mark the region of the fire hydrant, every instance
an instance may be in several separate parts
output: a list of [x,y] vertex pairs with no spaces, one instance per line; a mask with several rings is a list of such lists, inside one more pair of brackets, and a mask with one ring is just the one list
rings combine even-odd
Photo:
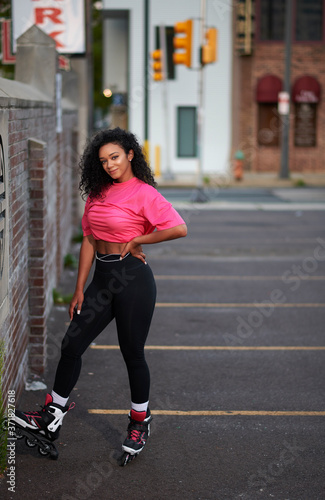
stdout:
[[244,153],[240,150],[237,150],[234,156],[234,176],[235,180],[239,181],[242,180],[243,176],[243,166],[245,157]]

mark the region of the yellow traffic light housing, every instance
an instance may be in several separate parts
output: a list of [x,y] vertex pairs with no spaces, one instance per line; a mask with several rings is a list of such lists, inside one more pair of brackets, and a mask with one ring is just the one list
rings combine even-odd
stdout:
[[154,61],[152,65],[154,71],[153,75],[153,79],[156,81],[161,81],[164,79],[163,72],[163,64],[162,60],[163,54],[161,48],[156,50],[152,52],[152,57]]
[[217,57],[217,35],[218,33],[216,28],[210,28],[205,32],[205,37],[207,42],[202,48],[202,61],[201,59],[202,64],[208,64],[216,61]]
[[184,22],[179,22],[174,25],[174,30],[175,34],[182,34],[185,36],[179,37],[174,35],[173,44],[175,49],[183,49],[183,52],[177,52],[173,54],[173,60],[174,64],[183,64],[187,66],[187,67],[191,67],[192,47],[192,28],[193,20],[188,20]]

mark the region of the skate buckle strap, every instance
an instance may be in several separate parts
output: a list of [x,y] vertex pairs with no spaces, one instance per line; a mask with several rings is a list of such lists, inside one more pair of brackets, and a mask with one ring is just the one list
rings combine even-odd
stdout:
[[[75,407],[75,402],[73,402],[71,403],[70,404],[68,408],[67,411],[69,411]],[[48,405],[40,405],[40,406],[42,409],[43,412],[45,410],[46,412],[46,406]],[[29,414],[37,413],[39,412],[29,412]]]
[[144,422],[139,422],[134,420],[133,419],[129,425],[132,429],[133,430],[143,431],[147,429],[148,425],[147,423],[143,421]]

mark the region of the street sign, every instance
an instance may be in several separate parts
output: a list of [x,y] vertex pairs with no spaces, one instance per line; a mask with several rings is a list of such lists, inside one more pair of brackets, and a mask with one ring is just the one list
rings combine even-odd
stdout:
[[56,44],[56,48],[59,53],[72,54],[78,54],[85,53],[85,17],[84,2],[80,0],[12,0],[13,39],[14,45],[14,52],[16,52],[16,42],[19,37],[32,26],[36,25],[43,31],[55,40]]
[[278,97],[278,113],[281,115],[287,115],[289,114],[290,106],[290,96],[288,92],[279,92]]

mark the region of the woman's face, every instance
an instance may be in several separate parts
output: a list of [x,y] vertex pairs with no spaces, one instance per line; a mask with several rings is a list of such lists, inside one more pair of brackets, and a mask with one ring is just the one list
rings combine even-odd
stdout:
[[131,161],[135,155],[132,149],[127,155],[124,150],[121,146],[113,143],[109,143],[102,146],[99,150],[99,159],[105,172],[116,182],[125,182],[129,180],[134,176],[131,165]]

